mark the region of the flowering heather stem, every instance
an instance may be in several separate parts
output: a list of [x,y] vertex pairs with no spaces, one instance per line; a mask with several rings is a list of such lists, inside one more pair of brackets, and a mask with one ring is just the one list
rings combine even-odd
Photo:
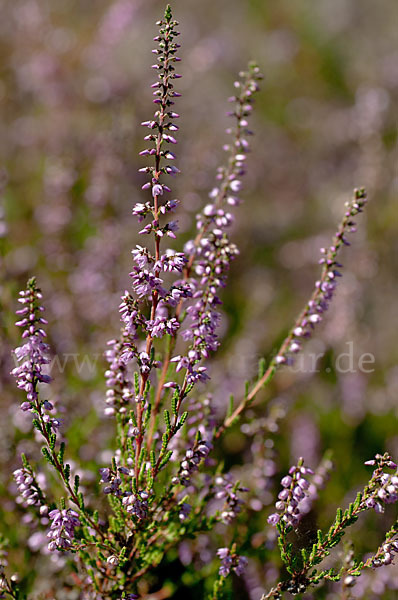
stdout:
[[367,200],[365,189],[354,189],[354,198],[345,205],[347,209],[328,250],[321,249],[323,256],[319,262],[323,265],[320,279],[316,282],[314,290],[309,301],[299,315],[290,331],[282,343],[276,355],[270,362],[263,375],[258,380],[232,413],[217,430],[216,438],[220,437],[227,428],[231,426],[252,401],[263,386],[269,383],[280,366],[284,364],[293,364],[293,355],[301,350],[301,339],[310,337],[313,327],[322,320],[321,314],[327,310],[336,286],[337,279],[342,274],[337,270],[343,266],[337,262],[337,255],[343,245],[350,245],[345,236],[349,231],[355,231],[355,224],[352,219],[358,214],[362,212]]
[[19,301],[23,304],[23,308],[17,311],[18,316],[23,316],[22,320],[17,322],[18,327],[26,328],[21,337],[26,341],[24,345],[15,350],[15,355],[21,364],[12,371],[18,382],[18,387],[24,389],[27,395],[27,401],[21,405],[21,410],[32,412],[35,416],[33,424],[43,437],[47,446],[42,450],[43,454],[58,473],[71,500],[78,508],[86,522],[95,529],[102,539],[106,538],[98,525],[85,511],[82,496],[79,497],[70,484],[70,467],[62,461],[65,445],[61,443],[61,448],[58,453],[55,449],[57,430],[60,425],[60,421],[49,414],[55,407],[47,400],[41,401],[37,388],[39,383],[49,384],[51,378],[41,372],[42,365],[48,364],[49,360],[46,356],[50,349],[41,339],[47,335],[41,326],[48,322],[40,316],[44,308],[38,304],[42,297],[41,291],[36,284],[36,279],[32,278],[28,281],[26,290],[21,292]]
[[[186,281],[190,280],[192,269],[202,241],[212,225],[220,229],[229,225],[233,218],[231,214],[224,211],[225,205],[235,206],[240,203],[238,194],[241,188],[241,177],[246,173],[244,164],[249,148],[247,137],[253,133],[248,128],[248,118],[252,110],[253,96],[259,89],[258,82],[263,78],[256,64],[250,63],[247,72],[239,73],[240,79],[234,83],[238,95],[230,97],[229,101],[235,103],[234,110],[228,113],[235,121],[234,128],[227,128],[227,133],[233,137],[231,143],[224,145],[223,149],[228,153],[226,165],[218,168],[217,179],[221,182],[210,192],[211,204],[206,205],[202,212],[197,216],[197,226],[198,232],[194,240],[187,243],[186,248],[188,258],[183,270],[183,276]],[[147,442],[147,449],[151,446],[156,417],[159,411],[166,377],[176,342],[176,333],[169,340],[157,386]],[[181,300],[176,307],[175,318],[180,321],[183,304]],[[221,246],[218,253],[223,253],[225,249]],[[216,256],[213,262],[220,260],[220,256]],[[209,281],[208,287],[212,286],[213,281]],[[186,381],[183,386],[185,393]],[[203,296],[207,293],[203,290]]]
[[[153,206],[151,211],[153,216],[152,230],[155,234],[155,265],[159,265],[154,270],[155,278],[159,278],[161,269],[160,262],[160,240],[164,233],[159,226],[159,197],[166,191],[170,191],[167,186],[159,184],[161,174],[174,174],[179,171],[174,167],[161,167],[162,157],[175,158],[173,153],[163,150],[164,143],[176,143],[175,139],[167,132],[179,129],[172,121],[180,115],[170,111],[170,106],[175,103],[170,99],[181,95],[174,91],[170,80],[181,77],[174,72],[173,62],[180,60],[175,55],[179,45],[173,41],[175,36],[180,35],[176,30],[178,22],[172,19],[172,13],[169,4],[165,12],[164,20],[157,23],[160,27],[160,35],[154,38],[159,44],[159,48],[153,52],[158,55],[159,64],[153,67],[159,70],[158,81],[153,85],[156,98],[153,102],[159,105],[159,109],[155,114],[155,120],[142,125],[158,130],[157,135],[150,135],[145,138],[154,142],[155,148],[143,151],[142,155],[147,154],[155,156],[155,167],[148,167],[142,170],[151,173],[152,177],[151,183],[142,187],[151,189],[153,198]],[[143,422],[144,402],[140,401],[137,407],[137,423],[138,433],[136,440],[135,474],[137,486],[139,485],[139,461],[143,439],[143,432],[142,428]],[[152,289],[150,320],[154,323],[159,299],[159,290]],[[143,399],[149,373],[141,371],[139,393]],[[150,355],[152,346],[153,334],[149,332],[146,339],[146,355]],[[169,228],[169,234],[173,231]]]
[[[319,529],[317,535],[317,540],[310,551],[303,547],[300,554],[294,556],[291,545],[287,541],[286,535],[295,527],[295,522],[286,522],[277,515],[271,515],[268,521],[278,528],[279,536],[278,540],[281,556],[291,577],[288,581],[278,583],[267,595],[263,595],[261,600],[267,600],[273,598],[280,598],[282,591],[290,592],[294,594],[303,593],[309,586],[318,584],[322,579],[337,581],[344,575],[358,576],[364,566],[369,567],[379,566],[391,563],[393,553],[398,552],[398,545],[393,539],[397,532],[395,523],[386,536],[386,540],[373,557],[364,563],[360,563],[348,571],[343,567],[341,571],[337,573],[332,568],[318,572],[313,568],[321,563],[330,553],[331,548],[335,547],[340,541],[344,534],[346,529],[357,521],[360,514],[372,508],[379,513],[384,511],[384,504],[396,503],[398,499],[398,475],[397,466],[387,453],[383,455],[376,455],[375,459],[364,464],[376,467],[368,484],[363,491],[358,493],[355,499],[344,512],[340,507],[337,511],[335,521],[325,534]],[[391,475],[385,472],[385,469],[394,469],[395,473]]]

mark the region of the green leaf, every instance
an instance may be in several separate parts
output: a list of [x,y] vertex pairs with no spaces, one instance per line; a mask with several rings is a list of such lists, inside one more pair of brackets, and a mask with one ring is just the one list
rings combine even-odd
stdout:
[[229,404],[227,412],[227,417],[229,417],[231,416],[233,412],[234,402],[234,396],[231,394],[229,398]]
[[132,424],[135,428],[137,425],[137,423],[135,414],[133,410],[131,410],[130,413],[130,418],[132,422]]
[[57,457],[61,465],[63,465],[64,460],[65,444],[64,442],[61,442]]
[[318,548],[318,544],[316,543],[314,543],[312,547],[312,550],[309,559],[309,561],[312,565],[314,562],[315,556]]
[[336,518],[334,526],[334,528],[337,528],[341,523],[343,516],[343,512],[341,508],[338,508],[336,514]]
[[171,400],[171,408],[174,416],[178,416],[177,410],[177,406],[179,395],[179,389],[175,390]]
[[55,468],[57,468],[56,464],[48,449],[46,447],[42,447],[41,451],[46,460]]
[[164,452],[166,449],[169,441],[169,437],[167,433],[164,433],[162,437],[162,447],[161,451]]
[[318,530],[317,533],[318,545],[322,546],[324,542],[323,534],[321,530]]
[[32,420],[32,424],[34,428],[38,430],[40,432],[42,432],[42,429],[41,424],[39,420],[35,418],[35,419]]
[[266,369],[266,363],[265,358],[261,358],[259,361],[258,366],[258,379],[260,379],[264,376]]
[[356,511],[358,510],[362,500],[362,493],[360,492],[357,493],[356,499],[354,503],[354,510]]
[[144,427],[145,429],[149,422],[151,414],[151,410],[152,406],[151,403],[148,403],[147,408],[143,422],[143,429]]
[[67,482],[69,482],[70,476],[70,466],[68,463],[64,465],[63,474],[64,472],[64,477]]
[[181,416],[176,429],[178,430],[182,428],[182,427],[186,421],[188,416],[188,412],[184,412]]
[[139,458],[138,465],[140,469],[142,465],[146,458],[147,454],[147,452],[146,447],[142,447]]
[[159,466],[159,470],[163,468],[168,462],[170,459],[173,452],[172,450],[169,450],[162,459]]
[[140,385],[139,382],[139,376],[137,372],[135,372],[134,375],[134,379],[135,395],[138,396],[139,396]]
[[168,434],[171,430],[171,425],[170,414],[168,410],[165,410],[164,413],[164,418],[166,426],[166,430]]

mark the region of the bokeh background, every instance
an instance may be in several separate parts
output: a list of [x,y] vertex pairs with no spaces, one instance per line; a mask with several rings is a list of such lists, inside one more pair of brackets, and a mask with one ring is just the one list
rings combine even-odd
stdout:
[[[190,239],[195,225],[195,215],[213,186],[216,168],[223,160],[227,104],[236,74],[255,58],[265,76],[252,125],[254,134],[242,206],[238,208],[233,237],[241,251],[224,294],[223,345],[212,367],[212,392],[218,415],[225,413],[228,394],[241,394],[245,380],[256,373],[258,358],[272,355],[311,292],[318,273],[319,247],[327,245],[354,187],[366,186],[370,204],[343,256],[344,274],[329,315],[305,349],[305,355],[321,354],[315,374],[306,364],[297,372],[283,370],[249,415],[250,422],[266,421],[259,430],[237,427],[224,437],[222,453],[228,465],[261,489],[261,505],[251,502],[252,528],[246,550],[261,559],[237,597],[258,598],[276,574],[264,554],[264,507],[271,505],[279,474],[301,455],[314,467],[328,449],[332,450],[335,469],[319,501],[317,517],[319,525],[327,525],[337,504],[350,499],[369,477],[362,461],[385,449],[398,457],[397,410],[398,382],[398,292],[397,115],[398,81],[398,4],[387,0],[316,0],[281,0],[272,3],[259,0],[182,0],[171,3],[181,31],[180,127],[177,163],[182,172],[172,187],[182,202],[179,218],[182,240]],[[118,299],[129,283],[130,250],[139,241],[131,207],[143,199],[140,152],[145,134],[138,124],[151,116],[152,40],[165,3],[146,0],[86,1],[2,0],[0,26],[0,154],[1,343],[1,424],[0,447],[2,508],[0,517],[11,543],[10,564],[22,563],[22,578],[44,569],[36,549],[20,547],[25,530],[11,533],[19,516],[9,496],[11,471],[17,467],[20,450],[35,451],[28,435],[29,423],[16,409],[19,398],[9,375],[13,363],[9,350],[19,342],[13,316],[17,293],[32,274],[36,275],[45,297],[51,345],[62,363],[54,366],[54,392],[62,400],[76,466],[83,462],[93,473],[112,445],[112,431],[102,417],[104,386],[104,344],[118,332]],[[363,577],[352,591],[355,598],[396,598],[398,577],[392,568]],[[393,512],[354,530],[356,549],[362,554],[374,548],[393,517]],[[336,359],[352,349],[355,367],[346,373],[336,368]],[[374,357],[371,374],[360,371],[357,359],[366,352]],[[262,449],[264,465],[256,471],[248,466]],[[325,589],[314,597],[325,597],[336,592]]]

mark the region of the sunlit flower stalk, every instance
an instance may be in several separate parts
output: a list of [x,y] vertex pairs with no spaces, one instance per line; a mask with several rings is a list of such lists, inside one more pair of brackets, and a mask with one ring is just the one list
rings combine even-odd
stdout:
[[328,309],[337,285],[337,281],[341,274],[340,270],[342,266],[337,260],[339,252],[343,246],[350,245],[347,239],[347,233],[356,231],[354,218],[363,211],[367,198],[365,190],[363,188],[354,190],[354,196],[352,200],[346,203],[346,209],[345,214],[333,238],[331,246],[327,249],[321,248],[322,257],[319,262],[322,266],[321,276],[315,284],[314,290],[309,300],[285,338],[276,354],[269,363],[263,374],[247,393],[232,413],[225,419],[223,424],[217,431],[216,436],[219,437],[241,414],[254,398],[264,385],[268,384],[281,366],[293,364],[295,355],[302,350],[302,341],[310,337],[314,329],[323,319],[323,315]]

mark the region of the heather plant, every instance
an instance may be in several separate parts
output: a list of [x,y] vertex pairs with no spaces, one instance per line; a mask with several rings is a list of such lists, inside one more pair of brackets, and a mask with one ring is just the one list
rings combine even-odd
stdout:
[[[352,548],[343,559],[333,550],[363,512],[380,514],[398,499],[398,467],[387,453],[363,458],[374,470],[366,486],[345,509],[337,508],[335,519],[327,529],[315,528],[313,539],[298,537],[302,523],[315,508],[317,496],[333,474],[329,455],[311,469],[301,457],[282,479],[274,513],[244,471],[240,479],[224,462],[222,441],[226,432],[237,427],[255,438],[251,448],[253,464],[243,468],[267,471],[266,491],[270,492],[277,469],[277,454],[271,441],[287,411],[276,404],[260,402],[260,392],[270,385],[277,372],[289,368],[327,312],[343,270],[339,256],[368,200],[364,188],[355,190],[329,247],[321,249],[321,273],[310,298],[270,359],[260,360],[257,377],[242,390],[215,407],[211,393],[211,361],[219,345],[221,296],[231,263],[239,253],[229,234],[241,196],[249,151],[249,122],[261,78],[259,68],[253,63],[241,74],[230,99],[232,125],[227,131],[230,141],[225,144],[226,162],[218,170],[208,203],[197,213],[195,237],[175,250],[178,228],[177,213],[179,201],[172,198],[170,178],[179,175],[178,158],[172,149],[177,144],[179,59],[178,26],[168,5],[156,36],[153,94],[156,113],[143,123],[147,147],[139,153],[149,164],[140,168],[148,200],[134,204],[131,212],[140,225],[141,244],[132,249],[131,288],[123,293],[119,308],[122,330],[108,344],[104,355],[107,364],[104,416],[115,429],[109,461],[97,461],[94,481],[68,458],[68,430],[64,425],[62,401],[50,394],[51,347],[47,344],[42,293],[34,277],[20,293],[17,326],[22,329],[22,343],[14,352],[17,364],[12,372],[23,395],[21,411],[32,418],[36,443],[41,444],[42,462],[26,453],[14,473],[16,504],[22,507],[37,548],[57,563],[63,598],[119,598],[176,597],[181,583],[164,573],[179,558],[186,571],[181,574],[182,584],[213,600],[230,595],[240,598],[240,578],[249,577],[257,558],[250,544],[250,506],[260,505],[258,527],[268,532],[257,548],[260,559],[274,568],[276,582],[262,598],[279,598],[285,593],[299,594],[325,583],[342,581],[345,597],[362,571],[391,564],[398,549],[396,522],[387,532],[383,542],[370,557],[357,556]],[[7,570],[7,540],[3,541],[2,597],[26,598],[25,587]],[[259,409],[267,414],[257,421],[252,409]]]

